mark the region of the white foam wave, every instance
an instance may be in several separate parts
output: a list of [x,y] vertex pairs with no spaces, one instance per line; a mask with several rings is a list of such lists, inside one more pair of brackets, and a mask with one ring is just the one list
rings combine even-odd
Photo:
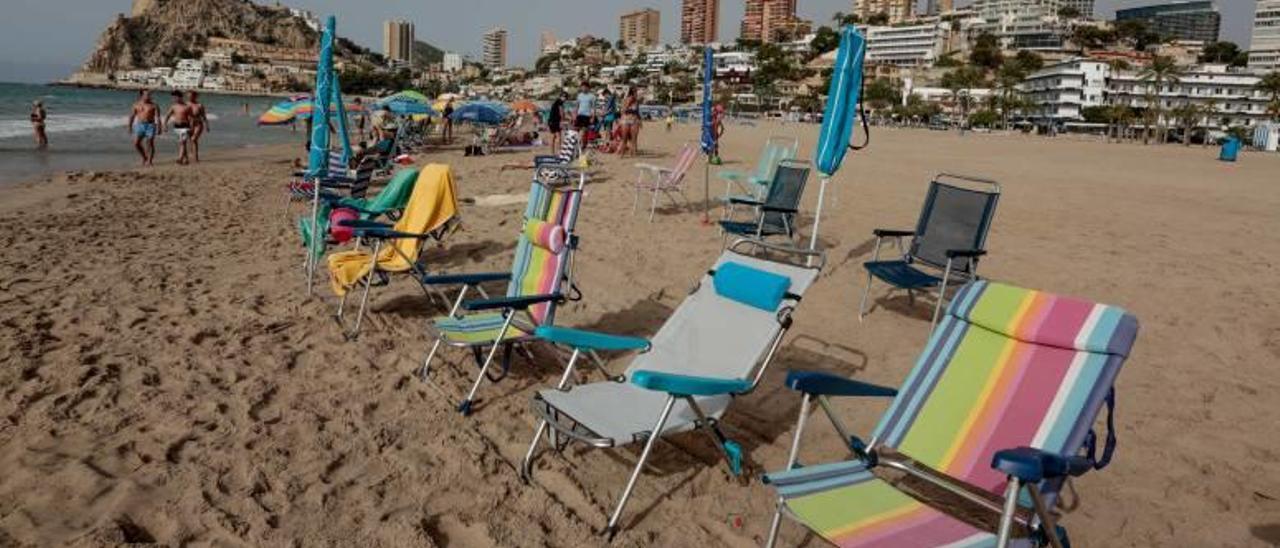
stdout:
[[[49,116],[46,125],[46,131],[51,134],[76,132],[110,128],[124,128],[128,117],[117,115],[87,114],[54,114]],[[0,119],[0,139],[24,136],[30,136],[32,131],[29,119]]]

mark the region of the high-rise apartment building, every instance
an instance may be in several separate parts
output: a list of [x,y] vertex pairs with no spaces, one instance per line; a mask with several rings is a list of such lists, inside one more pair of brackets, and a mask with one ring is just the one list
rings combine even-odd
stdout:
[[681,32],[680,37],[681,43],[692,45],[712,43],[717,42],[717,33],[719,0],[683,0],[681,15]]
[[1060,49],[1063,45],[1065,29],[1058,14],[1064,0],[977,0],[970,7],[981,21],[974,31],[991,33],[999,39],[1001,47],[1008,49],[1052,50]]
[[865,22],[873,16],[884,13],[888,18],[888,24],[898,24],[913,17],[915,0],[854,0],[853,7],[853,13],[858,16]]
[[740,28],[740,38],[747,40],[769,43],[794,40],[809,32],[811,25],[808,21],[800,19],[796,16],[796,0],[745,0],[745,11]]
[[1218,40],[1221,23],[1221,17],[1215,4],[1210,0],[1197,0],[1195,1],[1178,1],[1118,10],[1116,12],[1116,21],[1140,20],[1146,23],[1148,28],[1166,39],[1212,42]]
[[1251,69],[1268,70],[1280,70],[1280,0],[1257,0],[1248,64]]
[[413,46],[415,40],[413,23],[402,20],[390,20],[384,22],[383,52],[388,62],[412,62]]
[[620,40],[626,48],[651,47],[659,44],[660,28],[660,14],[656,9],[648,8],[624,14],[620,18]]
[[482,40],[483,44],[482,61],[485,67],[492,68],[501,68],[506,66],[508,32],[503,28],[499,27],[490,30],[483,35]]

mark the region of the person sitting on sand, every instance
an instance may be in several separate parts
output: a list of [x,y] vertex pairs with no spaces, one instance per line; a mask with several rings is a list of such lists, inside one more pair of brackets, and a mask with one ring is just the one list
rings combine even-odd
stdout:
[[41,100],[37,100],[33,102],[33,106],[30,117],[36,143],[37,149],[42,150],[47,149],[48,145],[48,140],[45,127],[47,118],[47,113]]
[[199,102],[198,93],[195,91],[188,91],[188,104],[191,108],[192,112],[192,122],[190,144],[191,151],[194,161],[198,163],[200,161],[199,150],[199,142],[202,135],[210,130],[209,122],[205,106]]
[[162,128],[171,124],[179,142],[177,163],[182,166],[189,163],[188,143],[191,135],[193,121],[192,107],[185,103],[182,92],[175,89],[171,94],[173,102],[161,125]]
[[155,149],[155,137],[161,132],[158,123],[158,108],[152,100],[150,90],[144,89],[139,91],[139,99],[133,104],[131,113],[129,117],[127,129],[133,137],[134,147],[142,158],[142,167],[154,165]]

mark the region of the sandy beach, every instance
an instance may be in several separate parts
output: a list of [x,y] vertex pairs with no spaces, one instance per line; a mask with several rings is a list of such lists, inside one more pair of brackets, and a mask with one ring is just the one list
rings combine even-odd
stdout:
[[[539,352],[536,365],[520,359],[506,382],[482,387],[485,399],[470,419],[453,411],[475,372],[469,353],[450,351],[429,385],[411,375],[429,348],[424,322],[441,312],[405,277],[378,292],[360,340],[348,343],[332,318],[336,301],[322,282],[316,297],[305,297],[297,233],[280,215],[283,186],[298,146],[212,153],[194,169],[167,164],[145,171],[77,173],[4,189],[0,219],[0,546],[103,545],[138,542],[227,546],[594,546],[640,448],[544,453],[529,486],[516,472],[535,425],[529,396],[554,383],[562,367],[551,352]],[[1122,306],[1140,318],[1142,333],[1118,380],[1118,452],[1112,466],[1074,482],[1079,504],[1062,518],[1076,546],[1264,546],[1280,544],[1280,407],[1275,404],[1280,358],[1280,156],[1248,153],[1236,164],[1217,162],[1217,150],[993,134],[970,134],[875,128],[870,149],[850,155],[834,182],[820,237],[829,264],[798,310],[794,326],[760,389],[735,403],[724,421],[756,472],[783,467],[800,398],[781,384],[787,368],[822,369],[896,387],[928,337],[930,307],[875,286],[876,308],[859,324],[856,310],[876,227],[912,228],[930,177],[939,172],[979,175],[1001,181],[1004,191],[980,272],[993,279]],[[653,123],[642,132],[642,158],[604,157],[583,201],[576,278],[585,298],[560,309],[557,324],[638,335],[653,333],[720,252],[721,235],[700,223],[698,209],[662,206],[654,223],[631,211],[636,161],[671,165],[682,142],[697,140],[696,125],[682,125],[669,134]],[[773,511],[772,491],[759,482],[733,479],[704,435],[693,432],[660,445],[628,508],[616,546],[759,546]],[[464,159],[460,149],[421,152],[416,160],[451,164],[462,196],[493,205],[462,205],[463,230],[430,252],[432,269],[447,272],[508,270],[523,204],[482,198],[528,192],[531,170],[501,170],[503,164],[528,161],[528,152]],[[818,126],[730,126],[723,148],[727,168],[749,169],[768,134],[796,135],[804,157],[811,157]],[[815,420],[800,458],[809,463],[843,459],[839,440]],[[859,433],[868,434],[888,402],[847,400],[837,405]],[[822,546],[824,542],[792,523],[783,527],[782,545]],[[700,163],[687,189],[697,205],[703,193]],[[815,176],[804,199],[811,213],[819,188]],[[712,172],[712,194],[724,191]]]

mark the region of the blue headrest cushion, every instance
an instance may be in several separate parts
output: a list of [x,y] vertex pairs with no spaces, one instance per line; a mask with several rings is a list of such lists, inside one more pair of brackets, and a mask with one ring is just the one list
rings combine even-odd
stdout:
[[736,262],[725,262],[716,269],[713,278],[714,287],[718,295],[745,305],[771,312],[775,311],[790,288],[791,281],[789,277],[757,269]]

